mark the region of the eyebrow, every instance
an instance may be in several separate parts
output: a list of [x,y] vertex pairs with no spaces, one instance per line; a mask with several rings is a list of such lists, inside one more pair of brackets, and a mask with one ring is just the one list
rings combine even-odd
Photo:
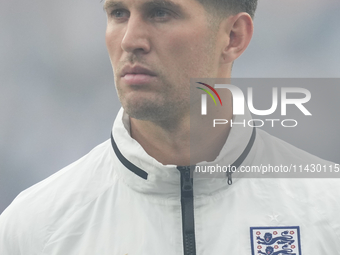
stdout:
[[[180,10],[182,9],[180,5],[173,2],[174,1],[168,0],[152,0],[142,4],[142,9],[148,9],[160,7],[166,7],[171,8],[176,10]],[[105,1],[103,8],[105,10],[107,10],[111,8],[124,8],[125,6],[124,2],[122,1],[109,0]]]
[[105,2],[103,8],[105,10],[112,8],[120,8],[124,6],[123,2],[119,1],[115,1],[110,0],[106,1]]

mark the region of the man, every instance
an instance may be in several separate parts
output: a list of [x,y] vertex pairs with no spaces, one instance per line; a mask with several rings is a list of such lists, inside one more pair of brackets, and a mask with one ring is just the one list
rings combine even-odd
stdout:
[[[104,5],[108,16],[106,41],[115,77],[116,88],[123,107],[115,120],[111,139],[92,150],[89,154],[50,177],[20,194],[13,203],[0,217],[0,255],[33,254],[101,254],[128,255],[159,254],[169,255],[178,254],[322,254],[340,254],[340,223],[336,216],[340,206],[338,198],[339,182],[334,180],[272,179],[246,179],[240,174],[222,173],[209,178],[199,172],[193,173],[193,165],[202,166],[210,164],[230,165],[238,169],[243,166],[286,163],[298,165],[316,163],[324,165],[331,164],[299,150],[258,130],[227,125],[217,127],[209,137],[202,136],[202,132],[209,132],[211,128],[200,112],[200,94],[190,86],[190,78],[230,78],[232,62],[241,55],[249,44],[253,30],[252,18],[257,1],[189,0],[107,0]],[[227,119],[239,120],[233,114],[231,93],[227,90],[219,92],[224,104],[208,116],[212,119],[221,114]],[[190,128],[199,124],[199,130]]]

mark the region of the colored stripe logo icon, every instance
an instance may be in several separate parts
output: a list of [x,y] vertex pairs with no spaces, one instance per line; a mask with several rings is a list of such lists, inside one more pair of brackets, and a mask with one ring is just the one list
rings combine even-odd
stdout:
[[[206,115],[207,113],[207,102],[206,95],[204,94],[202,94],[202,106],[201,111],[202,115]],[[201,82],[197,82],[197,83],[202,85],[206,87],[212,91],[217,97],[222,107],[222,102],[220,97],[216,90],[211,86],[207,84]],[[209,90],[199,87],[196,88],[202,90],[205,92],[212,98],[215,104],[216,106],[217,104],[217,103],[213,95]]]

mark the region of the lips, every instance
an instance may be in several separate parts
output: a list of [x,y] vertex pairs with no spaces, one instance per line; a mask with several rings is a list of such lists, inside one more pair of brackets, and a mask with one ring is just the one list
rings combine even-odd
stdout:
[[121,73],[121,77],[125,77],[127,75],[141,75],[156,76],[156,73],[155,73],[148,69],[141,66],[136,66],[132,67],[130,66],[126,66],[122,69]]
[[121,76],[124,82],[129,85],[142,85],[149,84],[153,81],[152,80],[156,78],[156,73],[148,69],[141,66],[136,66],[132,67],[130,66],[126,66],[122,69],[121,74]]

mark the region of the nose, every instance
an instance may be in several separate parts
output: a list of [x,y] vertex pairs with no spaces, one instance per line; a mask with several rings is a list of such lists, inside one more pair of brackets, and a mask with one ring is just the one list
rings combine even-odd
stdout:
[[143,53],[148,53],[150,50],[150,42],[149,40],[147,24],[141,19],[137,17],[132,17],[132,15],[131,15],[128,21],[124,37],[123,38],[121,44],[122,49],[127,52],[132,53],[140,52]]

